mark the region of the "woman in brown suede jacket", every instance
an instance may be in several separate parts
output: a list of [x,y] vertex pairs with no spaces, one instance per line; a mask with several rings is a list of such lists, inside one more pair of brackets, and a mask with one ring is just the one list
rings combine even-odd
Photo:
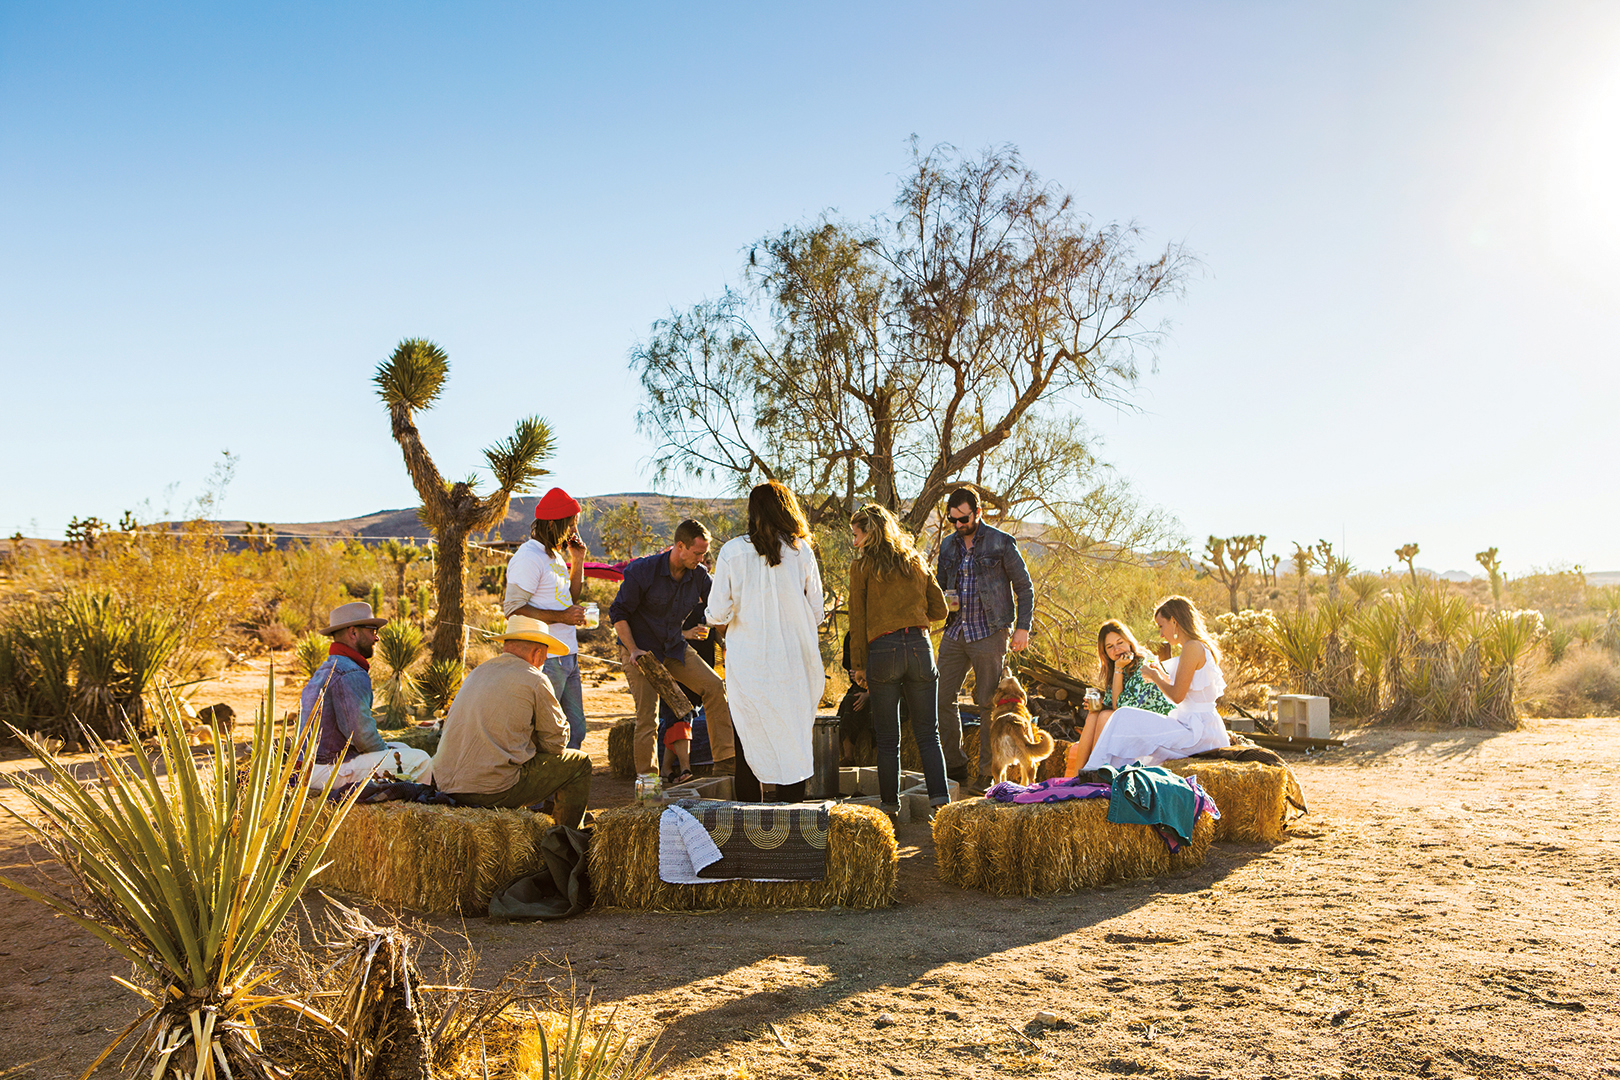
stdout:
[[851,566],[850,607],[850,663],[852,680],[869,688],[882,808],[894,814],[898,809],[900,699],[904,693],[932,806],[944,805],[949,799],[937,721],[937,669],[930,637],[930,624],[946,619],[947,609],[944,594],[892,512],[876,504],[866,504],[852,516],[851,525],[856,555]]

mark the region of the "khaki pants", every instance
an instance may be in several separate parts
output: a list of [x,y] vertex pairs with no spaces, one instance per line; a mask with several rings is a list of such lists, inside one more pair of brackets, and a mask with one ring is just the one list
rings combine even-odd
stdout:
[[517,779],[511,787],[502,792],[477,794],[451,793],[456,802],[469,806],[519,808],[535,805],[550,797],[556,800],[557,823],[578,830],[588,803],[592,776],[590,758],[580,750],[565,749],[558,754],[537,753],[520,767]]
[[[663,664],[678,683],[699,695],[705,715],[712,756],[716,763],[731,758],[735,753],[732,723],[722,679],[689,647],[681,660],[666,659]],[[656,749],[658,699],[656,691],[636,665],[629,660],[628,652],[621,646],[619,655],[636,709],[636,723],[634,741],[635,768],[638,773],[657,772]]]

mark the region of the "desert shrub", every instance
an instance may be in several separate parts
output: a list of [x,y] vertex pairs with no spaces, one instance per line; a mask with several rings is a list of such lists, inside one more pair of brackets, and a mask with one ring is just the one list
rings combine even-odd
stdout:
[[1336,710],[1348,715],[1377,716],[1389,722],[1418,722],[1462,726],[1512,726],[1517,720],[1515,700],[1533,648],[1546,633],[1540,612],[1519,611],[1479,614],[1464,597],[1438,584],[1409,588],[1356,610],[1329,602],[1300,612],[1278,612],[1263,640],[1287,669],[1294,690],[1333,698]]
[[1222,655],[1222,667],[1227,680],[1226,700],[1247,706],[1263,706],[1271,688],[1281,686],[1288,677],[1288,665],[1269,646],[1270,635],[1274,632],[1277,618],[1270,610],[1249,609],[1244,611],[1223,613],[1213,620],[1217,643]]
[[144,724],[144,696],[152,689],[181,644],[181,628],[170,615],[96,590],[78,589],[11,608],[0,626],[0,715],[12,724],[77,740],[77,720],[105,738],[117,737],[123,730],[125,716],[138,731]]
[[296,639],[290,629],[281,623],[272,623],[258,628],[256,635],[261,643],[267,648],[273,650],[280,650],[292,647]]
[[1575,630],[1565,625],[1555,625],[1549,629],[1545,640],[1548,662],[1553,665],[1561,662],[1576,636]]
[[1562,663],[1538,673],[1528,688],[1529,704],[1534,714],[1542,716],[1575,717],[1620,715],[1620,660],[1607,651],[1594,648],[1576,648]]

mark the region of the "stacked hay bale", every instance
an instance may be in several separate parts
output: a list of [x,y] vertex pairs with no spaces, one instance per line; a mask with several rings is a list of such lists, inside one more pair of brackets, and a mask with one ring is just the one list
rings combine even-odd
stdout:
[[636,722],[634,716],[617,721],[609,731],[608,742],[608,758],[610,774],[617,779],[626,780],[633,779],[636,775],[636,767],[634,759],[634,739]]
[[597,906],[648,910],[705,910],[742,907],[783,908],[827,908],[835,905],[865,909],[888,906],[894,899],[898,852],[890,819],[875,807],[845,804],[831,807],[825,878],[818,882],[719,881],[701,886],[664,883],[659,876],[659,823],[664,807],[654,804],[639,804],[609,810],[596,815],[588,865]]
[[555,824],[551,817],[531,811],[440,806],[395,801],[354,806],[324,854],[330,864],[314,878],[315,885],[353,893],[389,907],[406,907],[426,912],[485,915],[491,894],[509,881],[541,868],[538,846],[545,832]]
[[1108,823],[1108,799],[1095,799],[1036,804],[999,803],[978,797],[939,808],[932,826],[938,873],[943,881],[1004,896],[1029,896],[1070,892],[1122,879],[1153,876],[1203,865],[1216,826],[1208,815],[1199,816],[1192,839],[1172,855],[1157,832],[1148,826]]
[[1214,839],[1219,842],[1276,843],[1284,838],[1289,772],[1284,767],[1256,762],[1241,762],[1194,758],[1165,761],[1163,767],[1179,776],[1196,775],[1199,783],[1215,802],[1222,816],[1215,824]]

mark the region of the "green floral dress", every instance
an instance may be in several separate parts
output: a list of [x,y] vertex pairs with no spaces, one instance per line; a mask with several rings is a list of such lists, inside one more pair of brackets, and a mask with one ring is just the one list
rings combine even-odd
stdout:
[[1142,674],[1144,663],[1138,662],[1136,666],[1125,674],[1117,705],[1113,702],[1111,690],[1104,690],[1102,700],[1104,708],[1133,707],[1162,715],[1169,715],[1175,706],[1155,684],[1147,681]]

